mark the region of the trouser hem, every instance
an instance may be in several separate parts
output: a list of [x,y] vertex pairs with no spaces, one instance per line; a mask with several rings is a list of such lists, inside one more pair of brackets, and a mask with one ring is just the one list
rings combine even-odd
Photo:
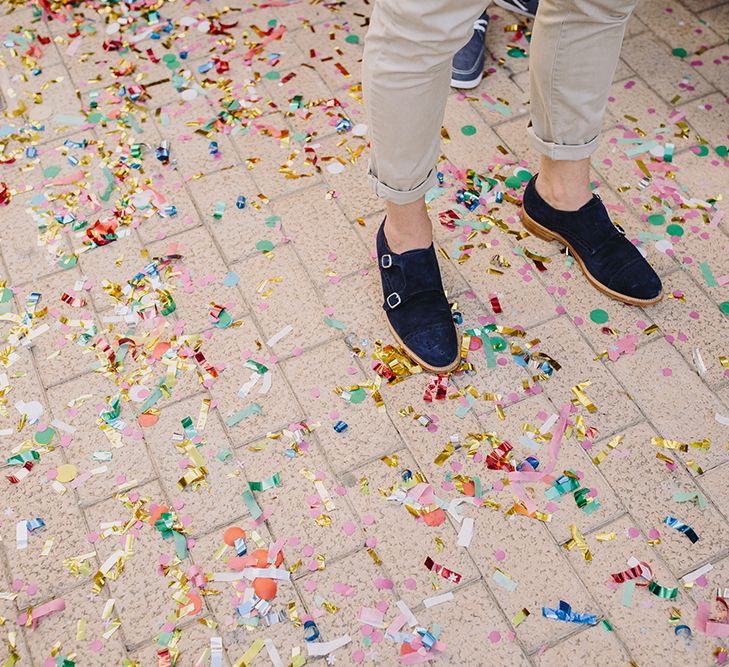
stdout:
[[578,160],[590,157],[597,147],[599,140],[599,134],[588,142],[583,144],[559,144],[543,140],[536,135],[532,126],[530,124],[527,129],[529,139],[532,146],[539,153],[553,160]]
[[368,179],[371,187],[376,196],[383,198],[396,204],[408,204],[416,201],[425,195],[437,182],[437,176],[436,169],[433,167],[422,182],[413,188],[408,190],[401,190],[395,189],[378,180],[375,174],[371,170],[368,174]]

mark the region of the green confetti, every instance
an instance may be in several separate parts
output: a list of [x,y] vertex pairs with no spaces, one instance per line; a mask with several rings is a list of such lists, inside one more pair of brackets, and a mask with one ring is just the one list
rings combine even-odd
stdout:
[[719,308],[722,313],[726,315],[729,315],[729,301],[726,301],[719,304]]
[[262,492],[281,485],[281,480],[280,473],[278,472],[267,478],[260,481],[252,481],[248,483],[249,489],[252,491]]
[[720,145],[715,148],[716,153],[721,157],[727,157],[729,154],[729,147],[728,147],[724,145]]
[[672,49],[672,53],[673,55],[680,58],[685,58],[688,54],[687,50],[683,48],[680,47]]
[[345,42],[352,44],[357,44],[361,41],[358,35],[352,34],[353,35],[349,35],[345,38]]
[[67,270],[75,266],[78,261],[78,257],[74,254],[70,254],[72,255],[67,255],[61,258],[58,263],[59,268],[64,269],[62,270]]
[[702,156],[707,156],[709,153],[709,149],[707,146],[701,145],[697,145],[699,146],[694,147],[694,152],[699,156],[704,157]]
[[520,169],[516,172],[515,176],[520,179],[524,183],[529,182],[533,177],[532,173],[525,169]]
[[652,225],[659,226],[665,224],[665,216],[662,214],[653,214],[647,217],[648,222]]
[[270,215],[265,221],[265,225],[270,228],[274,228],[275,227],[277,223],[281,221],[281,217],[277,215]]
[[350,392],[350,403],[355,404],[362,403],[366,398],[366,394],[365,390],[360,387]]
[[606,323],[609,319],[609,315],[605,310],[599,309],[595,309],[590,312],[590,318],[593,322],[598,324],[602,324]]
[[38,444],[45,445],[49,444],[52,440],[55,434],[54,428],[49,427],[44,430],[36,433],[33,437],[34,441]]
[[699,265],[699,267],[706,282],[708,287],[717,287],[718,283],[709,266],[707,262],[704,262]]
[[684,235],[684,229],[680,225],[676,224],[670,224],[666,229],[666,231],[669,235],[679,237]]
[[269,80],[276,80],[280,79],[280,73],[277,71],[270,71],[265,74],[264,77],[265,78]]
[[326,316],[323,318],[325,324],[333,328],[340,330],[346,330],[346,324],[339,320]]
[[522,186],[522,180],[517,176],[510,176],[505,179],[504,183],[508,188],[517,189]]
[[61,170],[61,167],[57,165],[52,165],[45,168],[43,172],[44,177],[49,178],[53,178],[59,174]]
[[262,412],[262,408],[258,403],[254,403],[242,409],[233,414],[226,422],[227,426],[231,427],[252,416]]
[[272,251],[274,247],[274,245],[271,241],[267,240],[260,240],[255,245],[256,249],[264,253],[268,253]]
[[461,132],[466,136],[471,136],[475,134],[476,134],[477,130],[475,126],[469,125],[465,125],[461,128]]

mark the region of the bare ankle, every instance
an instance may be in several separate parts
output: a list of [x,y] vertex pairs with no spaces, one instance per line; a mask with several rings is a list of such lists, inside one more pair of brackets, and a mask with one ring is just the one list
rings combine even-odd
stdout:
[[387,201],[387,216],[385,222],[385,236],[391,250],[398,254],[405,252],[409,250],[427,248],[432,244],[432,226],[426,210],[424,200],[421,199],[410,204],[397,205]]
[[571,161],[557,161],[542,157],[542,167],[535,184],[538,193],[549,205],[558,210],[571,211],[577,210],[592,199],[589,181],[589,160]]

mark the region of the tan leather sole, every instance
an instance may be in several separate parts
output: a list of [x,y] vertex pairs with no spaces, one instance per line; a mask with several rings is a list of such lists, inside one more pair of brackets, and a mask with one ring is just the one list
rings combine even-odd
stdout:
[[609,288],[597,280],[589,271],[579,256],[568,242],[560,235],[544,227],[531,218],[522,207],[521,213],[522,223],[526,230],[533,235],[545,241],[557,241],[561,243],[569,249],[572,256],[577,262],[588,281],[599,291],[614,299],[627,304],[641,306],[653,305],[662,299],[663,295],[662,291],[655,297],[651,299],[636,299],[619,293]]
[[[444,367],[433,367],[425,362],[409,348],[404,343],[398,335],[386,317],[387,324],[392,334],[398,343],[407,353],[411,358],[415,361],[425,370],[439,375],[449,373],[455,370],[460,364],[460,346],[457,358],[451,365]],[[458,330],[454,323],[457,335],[458,334]],[[460,341],[460,334],[458,337]]]

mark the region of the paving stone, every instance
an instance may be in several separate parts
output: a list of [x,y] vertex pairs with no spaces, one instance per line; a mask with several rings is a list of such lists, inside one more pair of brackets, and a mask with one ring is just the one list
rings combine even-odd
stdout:
[[[674,494],[701,493],[701,489],[683,467],[678,466],[672,471],[661,461],[655,458],[659,449],[650,443],[656,433],[644,422],[625,431],[623,440],[598,467],[644,534],[649,535],[653,531],[659,531],[661,543],[655,546],[655,551],[661,554],[676,576],[681,576],[723,552],[729,526],[723,516],[711,505],[702,510],[696,501],[678,502],[673,499]],[[665,524],[664,520],[670,516],[693,528],[700,540],[694,544],[683,534]],[[644,492],[648,488],[652,489],[650,493]]]
[[275,248],[272,252],[255,256],[239,264],[230,267],[240,278],[240,288],[246,300],[250,305],[267,340],[272,338],[287,326],[293,327],[292,332],[273,345],[274,352],[281,356],[289,354],[295,349],[309,346],[331,338],[337,333],[323,322],[324,308],[310,279],[291,245],[283,245]]
[[[334,341],[300,356],[292,358],[282,363],[283,369],[306,414],[306,418],[322,424],[315,436],[334,470],[338,472],[350,469],[365,462],[401,448],[402,444],[388,414],[379,411],[369,396],[361,403],[348,402],[333,392],[335,386],[346,388],[372,380],[373,372],[366,376],[360,371],[349,350],[342,341]],[[337,420],[345,421],[350,427],[342,433],[337,433],[332,427]]]
[[[666,340],[661,340],[641,348],[631,358],[622,358],[611,367],[617,378],[622,382],[634,401],[639,404],[643,413],[664,438],[685,442],[693,442],[707,438],[713,443],[723,443],[726,439],[726,428],[715,421],[716,412],[723,414],[725,408],[704,387],[697,375],[687,365],[678,352]],[[687,453],[671,452],[683,460],[694,460],[697,465],[706,470],[726,460],[729,456],[721,444],[714,444],[709,451],[693,450]],[[671,389],[678,384],[681,388],[680,394],[674,394]],[[637,377],[634,370],[637,366],[641,368],[641,378]],[[692,415],[691,419],[686,419],[686,415]]]
[[[597,412],[585,415],[586,424],[593,426],[606,436],[613,433],[637,420],[640,414],[637,407],[620,385],[616,384],[611,372],[619,362],[610,366],[608,370],[602,362],[594,360],[588,347],[578,332],[569,326],[565,318],[560,318],[530,330],[530,334],[541,338],[543,349],[562,365],[562,369],[554,373],[548,382],[544,383],[543,387],[548,397],[559,407],[573,395],[570,390],[579,383],[588,381],[592,384],[584,390],[597,408]],[[578,369],[569,363],[569,359],[579,354],[583,362]],[[630,356],[631,364],[634,358]]]
[[[683,102],[700,97],[711,92],[712,84],[707,82],[703,76],[704,68],[695,68],[691,66],[692,57],[682,59],[672,55],[672,50],[664,42],[657,40],[645,40],[638,36],[624,40],[621,57],[650,87],[654,91],[658,93],[663,101],[670,103],[679,94]],[[625,104],[629,108],[634,105],[636,112],[645,106],[640,104]]]
[[[397,651],[393,643],[384,638],[384,630],[378,629],[366,634],[367,628],[358,621],[360,608],[382,608],[385,612],[385,623],[389,624],[400,613],[394,604],[398,598],[389,587],[387,568],[375,565],[366,551],[360,551],[344,559],[332,564],[322,572],[315,572],[306,576],[301,582],[301,594],[309,614],[313,616],[325,642],[347,634],[352,637],[352,642],[335,654],[339,659],[351,661],[355,650],[365,651],[365,664],[395,664]],[[326,602],[335,606],[338,610],[331,614],[322,606]],[[381,589],[375,585],[380,579]],[[371,647],[366,646],[371,642]]]
[[676,666],[682,662],[711,661],[710,655],[716,643],[697,633],[691,645],[677,639],[674,627],[666,621],[672,607],[679,607],[682,619],[693,620],[695,616],[695,606],[683,589],[679,588],[678,598],[672,602],[650,594],[646,587],[636,587],[632,595],[627,595],[624,591],[625,584],[615,584],[610,577],[611,573],[628,569],[627,560],[633,557],[650,565],[655,581],[660,585],[671,588],[680,585],[646,542],[646,536],[640,533],[634,538],[628,537],[628,531],[635,526],[629,517],[625,516],[601,528],[600,533],[616,533],[616,538],[610,541],[598,542],[591,536],[587,536],[589,546],[594,548],[592,562],[584,563],[578,551],[572,551],[569,555],[579,574],[599,604],[606,619],[610,622],[636,662],[650,663],[656,660]]
[[[437,623],[444,629],[441,639],[448,645],[447,654],[451,660],[459,664],[468,664],[472,656],[486,652],[490,660],[496,664],[525,665],[529,663],[511,628],[493,603],[487,588],[480,582],[456,591],[451,601],[418,611],[416,616],[420,622],[429,624]],[[475,620],[483,631],[474,634],[470,629]]]
[[[457,529],[447,520],[439,526],[429,527],[420,521],[415,525],[416,520],[401,503],[385,498],[402,483],[401,474],[408,469],[416,476],[418,469],[414,460],[406,451],[389,453],[392,463],[397,456],[397,465],[391,466],[379,460],[351,471],[344,481],[348,491],[348,496],[358,515],[365,534],[366,544],[373,548],[394,581],[396,592],[412,607],[420,603],[424,598],[454,590],[456,586],[452,581],[435,575],[423,565],[428,557],[460,575],[462,584],[478,578],[477,570],[466,550],[456,545]],[[439,489],[432,490],[447,503],[452,496],[446,495]],[[361,492],[362,478],[367,480],[369,490],[366,494]],[[473,517],[474,512],[463,510],[463,515]],[[439,542],[444,545],[442,550],[437,546]]]
[[555,665],[562,664],[568,660],[590,660],[596,654],[599,660],[611,664],[629,663],[630,659],[627,652],[614,632],[609,631],[599,626],[588,627],[577,632],[556,645],[551,647],[545,647],[536,654],[533,659],[537,665]]

